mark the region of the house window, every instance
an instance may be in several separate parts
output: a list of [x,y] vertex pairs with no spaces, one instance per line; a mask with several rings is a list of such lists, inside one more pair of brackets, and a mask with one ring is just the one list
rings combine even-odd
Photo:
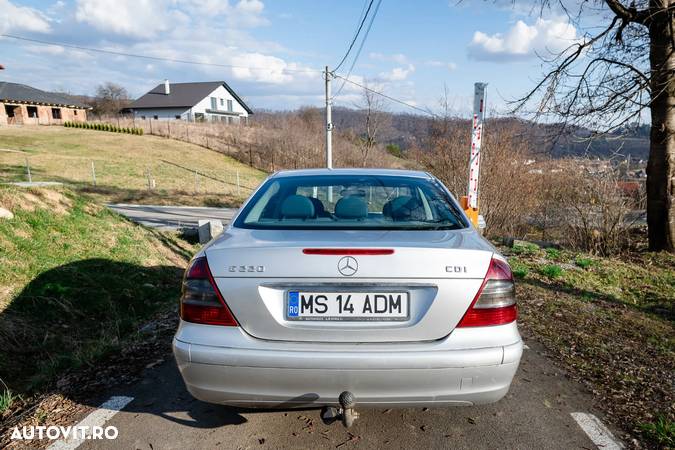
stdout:
[[28,117],[33,118],[37,118],[38,116],[38,108],[35,106],[29,106],[28,105],[27,110]]
[[227,120],[228,124],[232,124],[233,122],[233,118],[231,117],[227,117]]
[[153,118],[154,120],[158,120],[158,115],[154,115]]
[[142,119],[143,120],[147,119],[146,118],[146,116],[143,115],[139,117]]
[[223,106],[224,104],[224,99],[221,98],[220,101],[220,105]]
[[79,115],[78,114],[78,111],[77,110],[73,110],[74,117],[75,116]]
[[218,108],[217,103],[217,99],[216,97],[212,97],[210,98],[211,104],[211,109],[213,110],[217,110]]
[[5,112],[8,117],[11,118],[15,117],[15,110],[16,106],[10,105],[5,105]]
[[199,122],[203,122],[205,119],[205,115],[202,113],[194,113],[195,121]]
[[179,119],[181,119],[181,115],[175,115],[175,119],[181,120]]
[[234,111],[233,110],[233,101],[231,100],[227,100],[227,110],[230,112]]
[[59,108],[51,108],[51,112],[53,120],[54,119],[61,119],[61,109]]

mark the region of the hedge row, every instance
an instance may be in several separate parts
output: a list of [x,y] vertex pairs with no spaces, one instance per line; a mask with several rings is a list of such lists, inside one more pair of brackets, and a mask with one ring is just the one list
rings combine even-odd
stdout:
[[143,135],[143,128],[119,127],[115,125],[102,123],[75,122],[67,121],[63,123],[63,127],[68,127],[88,129],[103,131],[122,133],[132,134],[137,135]]

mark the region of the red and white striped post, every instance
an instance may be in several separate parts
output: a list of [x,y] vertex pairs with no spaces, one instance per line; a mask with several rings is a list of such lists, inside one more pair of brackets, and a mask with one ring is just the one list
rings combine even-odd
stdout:
[[472,125],[472,130],[471,149],[469,167],[469,178],[467,192],[467,196],[461,198],[462,207],[475,226],[478,227],[479,204],[478,200],[479,194],[479,182],[481,147],[483,135],[483,126],[485,107],[486,89],[487,83],[474,83],[474,111]]

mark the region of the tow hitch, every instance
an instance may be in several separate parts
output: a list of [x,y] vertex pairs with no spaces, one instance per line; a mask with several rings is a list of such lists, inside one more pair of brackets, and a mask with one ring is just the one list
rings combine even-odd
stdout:
[[321,417],[324,423],[331,424],[337,420],[341,420],[344,426],[348,428],[352,426],[355,420],[359,417],[359,413],[355,410],[356,402],[355,395],[348,391],[344,391],[339,396],[340,409],[332,406],[326,406],[322,408]]

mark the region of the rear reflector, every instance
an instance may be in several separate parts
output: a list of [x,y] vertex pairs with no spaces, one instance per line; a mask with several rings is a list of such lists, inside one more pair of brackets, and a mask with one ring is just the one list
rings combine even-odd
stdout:
[[511,270],[507,263],[501,260],[493,258],[484,281],[472,303],[457,327],[475,327],[499,325],[510,323],[517,319],[517,309],[515,297],[515,286]]
[[229,326],[239,326],[220,293],[211,274],[206,257],[200,257],[193,260],[186,272],[183,280],[182,293],[180,304],[180,313],[181,319],[188,322],[212,325]]
[[394,249],[378,249],[356,248],[307,248],[303,249],[303,253],[309,255],[328,255],[347,256],[370,255],[390,255],[394,253]]

